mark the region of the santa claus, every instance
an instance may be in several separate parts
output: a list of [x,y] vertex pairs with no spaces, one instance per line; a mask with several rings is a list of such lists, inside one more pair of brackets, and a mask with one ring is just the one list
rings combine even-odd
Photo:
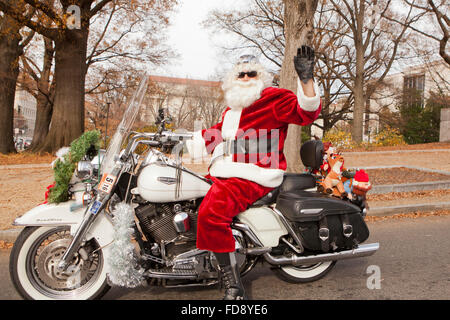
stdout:
[[298,96],[289,90],[272,87],[272,77],[254,56],[242,56],[239,61],[223,80],[223,88],[225,101],[228,106],[222,115],[221,121],[212,127],[194,133],[194,139],[188,142],[187,147],[191,157],[196,158],[212,153],[208,177],[214,182],[199,208],[197,235],[197,248],[214,252],[219,264],[219,268],[226,290],[224,299],[245,299],[245,293],[239,277],[239,271],[235,256],[235,244],[230,225],[234,216],[246,210],[247,207],[282,183],[286,165],[286,161],[283,150],[289,124],[309,125],[318,117],[321,107],[318,87],[313,79],[314,49],[302,45],[294,59],[294,65],[300,79],[298,86]]

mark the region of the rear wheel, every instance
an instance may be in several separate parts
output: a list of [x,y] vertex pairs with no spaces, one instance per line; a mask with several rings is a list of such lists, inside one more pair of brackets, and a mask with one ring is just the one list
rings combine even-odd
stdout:
[[67,269],[62,272],[56,267],[72,239],[68,225],[57,227],[28,227],[24,229],[16,240],[10,256],[10,272],[11,278],[17,290],[23,298],[39,300],[48,299],[79,299],[84,300],[101,298],[109,289],[106,278],[105,263],[101,249],[95,241],[88,242],[85,247],[81,248],[78,254]]
[[315,281],[320,279],[326,275],[334,266],[336,263],[336,261],[329,261],[325,262],[321,262],[316,264],[305,266],[281,266],[274,270],[279,277],[283,280],[292,283],[306,283]]

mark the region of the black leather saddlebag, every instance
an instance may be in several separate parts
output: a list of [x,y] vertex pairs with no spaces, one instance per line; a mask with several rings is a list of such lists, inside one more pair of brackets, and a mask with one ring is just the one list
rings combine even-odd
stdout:
[[351,249],[360,243],[364,242],[369,236],[369,231],[365,222],[361,214],[361,209],[347,201],[325,195],[317,192],[296,191],[290,192],[280,193],[277,200],[276,207],[292,224],[295,231],[299,234],[305,248],[311,251],[316,251],[327,252],[344,249]]

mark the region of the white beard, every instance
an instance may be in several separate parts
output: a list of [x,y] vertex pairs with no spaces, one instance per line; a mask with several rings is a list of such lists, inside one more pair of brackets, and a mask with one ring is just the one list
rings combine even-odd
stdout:
[[234,80],[229,88],[225,92],[225,101],[228,106],[233,109],[242,109],[247,107],[260,98],[262,90],[264,89],[264,82],[260,79],[256,80],[250,80],[246,82],[238,80]]

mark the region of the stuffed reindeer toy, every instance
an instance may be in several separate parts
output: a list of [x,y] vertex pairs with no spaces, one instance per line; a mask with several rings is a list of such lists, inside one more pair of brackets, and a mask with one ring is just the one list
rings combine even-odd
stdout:
[[323,192],[327,194],[331,194],[337,197],[344,198],[349,194],[345,190],[344,185],[342,179],[342,172],[346,170],[343,166],[344,162],[343,156],[339,153],[330,153],[327,157],[327,159],[329,170],[325,177],[322,181],[318,181],[318,186],[317,188],[319,192]]

